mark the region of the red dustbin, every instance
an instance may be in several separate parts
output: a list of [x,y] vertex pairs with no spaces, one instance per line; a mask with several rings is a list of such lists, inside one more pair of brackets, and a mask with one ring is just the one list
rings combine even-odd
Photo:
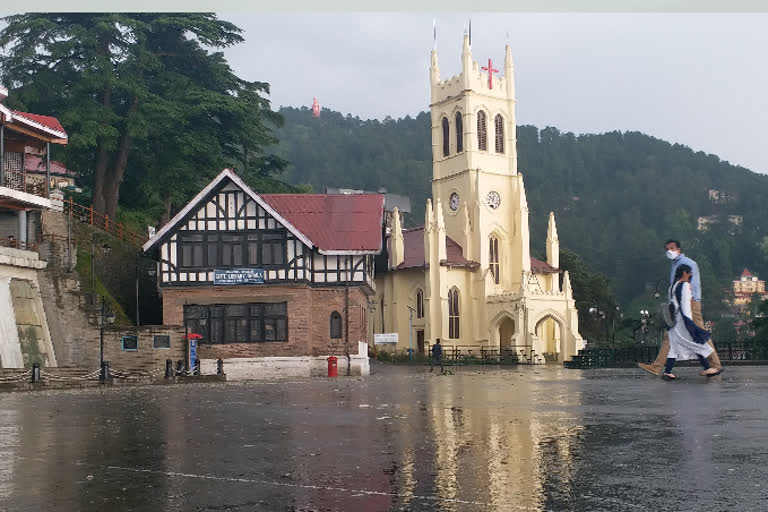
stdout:
[[328,364],[328,377],[337,377],[337,358],[333,356],[331,356],[327,358]]

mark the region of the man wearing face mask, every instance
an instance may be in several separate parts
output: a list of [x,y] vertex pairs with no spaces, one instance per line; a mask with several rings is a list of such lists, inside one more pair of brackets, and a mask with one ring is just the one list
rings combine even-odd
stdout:
[[[683,264],[688,265],[692,270],[690,281],[692,294],[692,319],[695,324],[701,328],[704,328],[701,305],[701,289],[699,268],[696,262],[682,253],[680,241],[674,240],[670,240],[665,243],[666,255],[671,261],[670,284],[674,283],[674,278],[677,267]],[[670,345],[668,333],[665,331],[662,344],[659,348],[659,352],[655,361],[651,364],[637,363],[640,368],[654,375],[660,375],[664,367],[669,351]],[[722,366],[715,349],[708,358],[710,367],[721,370]],[[707,343],[714,348],[711,338]]]

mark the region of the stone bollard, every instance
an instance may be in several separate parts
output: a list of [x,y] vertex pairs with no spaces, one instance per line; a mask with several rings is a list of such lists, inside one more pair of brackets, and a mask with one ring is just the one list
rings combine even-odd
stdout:
[[218,359],[217,362],[217,375],[223,375],[224,373],[224,364],[222,359]]
[[171,359],[167,359],[166,361],[165,372],[165,378],[168,379],[172,377],[174,372],[173,371],[173,363]]
[[38,363],[33,363],[32,372],[32,383],[38,383],[41,381],[40,364]]

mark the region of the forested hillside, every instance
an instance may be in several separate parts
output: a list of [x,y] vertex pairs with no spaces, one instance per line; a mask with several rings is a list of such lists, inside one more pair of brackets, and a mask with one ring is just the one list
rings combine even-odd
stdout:
[[[575,136],[550,127],[540,130],[532,126],[519,126],[518,131],[519,170],[524,174],[530,210],[532,253],[543,255],[548,211],[556,212],[561,245],[580,254],[590,268],[606,273],[624,309],[653,306],[651,294],[658,280],[665,278],[669,262],[664,258],[663,243],[668,238],[681,238],[685,251],[699,262],[704,280],[705,307],[713,317],[720,313],[716,298],[745,267],[768,278],[764,238],[766,231],[768,177],[725,163],[717,157],[635,132]],[[384,186],[389,191],[410,196],[413,210],[409,225],[421,224],[425,200],[430,195],[431,161],[430,117],[425,111],[414,118],[365,120],[324,109],[320,118],[313,118],[309,109],[282,108],[285,124],[275,133],[280,142],[276,152],[290,162],[280,179],[293,183],[309,183],[319,192],[329,185],[374,190]],[[699,216],[716,216],[721,220],[704,233],[697,230]],[[743,226],[728,223],[728,215],[742,216]],[[710,198],[710,188],[719,191],[719,199]]]

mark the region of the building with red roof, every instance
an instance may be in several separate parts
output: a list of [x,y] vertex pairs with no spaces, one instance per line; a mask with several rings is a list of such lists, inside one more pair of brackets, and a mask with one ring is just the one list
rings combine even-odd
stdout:
[[328,356],[349,358],[351,372],[367,374],[368,300],[375,290],[374,258],[382,252],[383,194],[258,194],[231,170],[226,169],[216,177],[146,243],[143,251],[159,260],[159,279],[162,291],[164,324],[185,325],[192,331],[202,335],[197,353],[203,365],[214,366],[217,359],[224,360],[226,373],[231,378],[246,378],[278,363],[300,373],[324,372]]
[[768,299],[768,293],[766,293],[765,281],[758,279],[758,276],[752,274],[749,270],[745,268],[742,273],[739,279],[732,282],[732,286],[734,298],[733,301],[734,305],[741,309],[750,304],[755,293],[759,294],[763,301]]
[[[30,357],[46,366],[56,366],[56,360],[43,308],[37,271],[46,267],[47,262],[42,260],[36,249],[36,232],[41,223],[42,212],[52,207],[49,184],[51,173],[49,161],[52,146],[67,144],[67,135],[60,123],[54,117],[11,110],[4,103],[9,91],[0,85],[0,274],[4,279],[0,280],[0,296],[8,298],[0,301],[0,366],[6,368],[25,367],[24,359]],[[33,179],[28,170],[28,153],[37,153],[38,179]],[[24,297],[25,307],[14,306],[17,297]],[[19,333],[25,333],[31,339],[19,340]],[[39,329],[29,329],[28,325],[43,326]]]

